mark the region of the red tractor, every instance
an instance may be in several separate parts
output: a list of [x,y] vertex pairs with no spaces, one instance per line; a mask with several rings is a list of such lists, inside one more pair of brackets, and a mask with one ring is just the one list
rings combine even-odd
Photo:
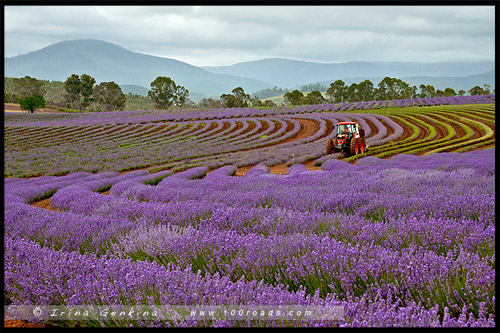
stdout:
[[326,154],[334,154],[340,152],[344,152],[346,156],[352,156],[358,154],[364,153],[366,149],[366,142],[364,129],[360,128],[359,123],[357,122],[339,122],[337,125],[337,130],[335,136],[332,141],[332,138],[327,139],[326,144]]

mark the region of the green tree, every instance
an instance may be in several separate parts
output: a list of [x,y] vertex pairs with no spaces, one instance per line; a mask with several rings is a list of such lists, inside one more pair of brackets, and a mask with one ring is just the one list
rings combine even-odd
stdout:
[[326,94],[330,99],[333,102],[343,102],[345,99],[347,91],[347,88],[345,84],[342,80],[338,80],[330,84],[330,86],[327,91]]
[[458,94],[454,91],[455,90],[451,88],[447,88],[444,90],[445,96],[455,96]]
[[465,93],[465,91],[463,90],[459,90],[458,94],[459,96],[463,96]]
[[250,103],[251,99],[250,95],[245,93],[243,88],[241,87],[237,87],[232,90],[232,92],[235,97],[236,102],[236,106],[241,107],[248,107],[249,103]]
[[[234,107],[248,107],[251,103],[252,105],[252,99],[249,94],[245,93],[243,88],[241,87],[237,87],[232,90],[232,94],[224,94],[220,96],[225,106],[229,108]],[[255,103],[255,98],[253,100]]]
[[429,98],[436,97],[436,92],[434,86],[430,85],[421,84],[420,87],[421,92],[419,95],[420,98]]
[[95,83],[96,82],[94,78],[86,74],[82,74],[81,78],[78,74],[73,74],[69,77],[68,77],[64,84],[65,92],[65,100],[70,103],[74,105],[82,112],[84,111],[85,107],[89,106],[92,101],[93,88]]
[[369,80],[365,80],[357,85],[357,87],[358,95],[361,101],[369,101],[374,99],[375,92],[373,83]]
[[484,95],[485,93],[485,91],[480,86],[476,86],[472,88],[468,91],[472,97],[473,94],[474,95]]
[[178,85],[177,84],[174,91],[173,104],[177,107],[181,107],[185,105],[188,101],[189,92],[185,87]]
[[261,100],[256,96],[252,96],[250,99],[250,106],[254,107],[258,107],[263,106],[263,104]]
[[285,100],[288,104],[295,105],[300,105],[304,96],[303,93],[298,90],[294,90],[290,92],[287,92],[284,96]]
[[182,86],[178,86],[170,77],[158,76],[150,85],[152,89],[148,92],[148,96],[151,97],[157,109],[166,109],[173,105],[179,106],[185,103],[189,95],[189,91]]
[[277,105],[271,100],[267,99],[261,104],[266,107],[272,107]]
[[103,82],[96,86],[93,93],[94,99],[105,111],[123,110],[126,104],[126,97],[123,93],[121,87],[117,84],[112,81],[110,82]]
[[198,104],[198,107],[203,108],[218,108],[223,107],[223,103],[222,101],[218,99],[208,98],[202,98]]
[[359,101],[360,101],[360,97],[358,93],[358,84],[354,83],[352,83],[347,89],[345,93],[345,100],[352,102]]
[[43,81],[38,80],[29,76],[25,76],[24,78],[14,78],[13,82],[13,86],[14,94],[18,95],[20,98],[24,98],[29,97],[36,95],[44,96],[47,93],[43,86]]
[[413,88],[409,86],[409,84],[397,78],[386,77],[378,84],[378,88],[376,94],[377,99],[391,100],[398,99],[403,99],[410,98],[414,93]]
[[485,84],[483,85],[484,89],[483,88],[484,93],[482,94],[489,95],[491,94],[490,88],[491,90],[491,85],[487,84]]
[[19,102],[21,109],[30,111],[30,113],[33,113],[35,109],[45,107],[46,102],[42,95],[35,95],[22,98],[19,101]]
[[302,103],[307,105],[318,104],[324,104],[326,101],[321,92],[317,90],[316,90],[309,93],[305,96],[302,99]]
[[234,95],[230,94],[222,94],[220,97],[225,107],[229,108],[236,107],[237,105],[236,97]]

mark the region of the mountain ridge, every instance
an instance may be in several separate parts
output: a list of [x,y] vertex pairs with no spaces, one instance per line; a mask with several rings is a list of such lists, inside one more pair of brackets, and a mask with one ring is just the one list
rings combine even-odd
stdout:
[[[435,63],[393,62],[380,62],[354,61],[343,63],[319,63],[279,58],[268,58],[259,60],[238,63],[228,66],[207,66],[201,67],[214,73],[221,73],[242,76],[261,80],[282,88],[290,88],[307,84],[325,81],[333,81],[344,78],[367,77],[384,77],[388,76],[397,78],[418,76],[441,77],[460,77],[484,73],[495,69],[495,62],[475,62],[467,63],[463,62]],[[296,77],[301,77],[299,82]]]
[[[235,87],[241,87],[249,94],[268,88],[276,87],[292,89],[306,84],[328,82],[327,86],[336,80],[353,81],[357,78],[394,77],[411,80],[410,85],[430,84],[440,81],[453,82],[453,89],[470,89],[467,77],[475,75],[479,77],[490,72],[487,83],[494,87],[494,78],[495,62],[452,63],[379,62],[353,61],[342,63],[323,63],[283,58],[269,58],[238,63],[228,66],[195,66],[175,59],[154,56],[128,50],[121,46],[101,40],[89,39],[76,39],[63,41],[26,54],[13,57],[4,58],[4,77],[22,77],[28,75],[39,79],[63,81],[72,74],[88,74],[94,77],[97,82],[113,81],[122,86],[139,86],[146,89],[157,76],[167,76],[172,78],[176,83],[185,87],[194,95],[218,98],[221,94],[230,93]],[[422,82],[412,83],[414,78],[422,79]]]
[[158,76],[169,76],[178,84],[187,88],[190,92],[216,96],[227,93],[239,85],[250,92],[271,87],[270,84],[249,78],[240,78],[236,76],[209,72],[198,67],[174,59],[158,57],[130,51],[120,46],[100,40],[87,39],[81,40],[63,41],[29,53],[15,57],[5,58],[5,77],[21,77],[28,75],[39,79],[63,81],[72,74],[88,74],[95,78],[97,82],[113,81],[119,84],[149,87],[151,82]]

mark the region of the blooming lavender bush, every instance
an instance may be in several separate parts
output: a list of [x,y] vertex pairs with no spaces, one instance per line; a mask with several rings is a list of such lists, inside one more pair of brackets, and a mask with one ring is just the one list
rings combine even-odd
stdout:
[[[401,155],[383,162],[367,156],[353,165],[333,159],[325,162],[321,171],[309,172],[300,164],[291,166],[287,175],[269,176],[269,168],[264,164],[257,165],[244,177],[233,177],[234,166],[227,166],[206,175],[206,168],[196,168],[166,178],[156,186],[132,182],[127,195],[107,196],[91,191],[85,184],[94,181],[81,174],[58,189],[52,200],[65,209],[55,212],[28,205],[12,189],[24,185],[26,190],[35,192],[43,184],[57,183],[62,177],[10,181],[5,183],[5,304],[47,304],[240,305],[263,306],[290,305],[343,307],[343,317],[333,320],[248,321],[200,320],[135,321],[103,321],[97,325],[122,326],[228,326],[427,327],[495,327],[495,149],[466,153],[441,153],[424,156]],[[126,183],[113,182],[110,192]],[[136,173],[134,178],[143,182],[146,176]]]

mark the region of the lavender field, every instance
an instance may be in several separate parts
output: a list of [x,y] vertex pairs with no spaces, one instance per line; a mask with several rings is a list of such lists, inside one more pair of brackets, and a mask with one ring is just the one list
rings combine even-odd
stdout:
[[147,169],[151,172],[170,170],[176,172],[203,166],[213,169],[228,165],[239,167],[255,165],[261,163],[271,166],[283,163],[287,165],[312,162],[319,165],[329,158],[343,158],[339,156],[325,156],[325,140],[333,133],[335,124],[340,121],[356,121],[365,129],[368,152],[344,159],[350,163],[365,156],[387,158],[401,153],[419,155],[441,152],[460,152],[495,147],[495,95],[482,95],[426,99],[312,105],[296,107],[278,107],[267,109],[242,108],[168,111],[103,112],[90,114],[68,115],[28,114],[6,115],[4,147],[4,177],[58,176],[78,172],[128,171],[138,169]]
[[[243,177],[234,177],[237,167],[229,164],[209,172],[208,166],[195,166],[183,172],[138,170],[122,174],[116,171],[77,171],[58,177],[48,175],[27,179],[13,177],[5,179],[5,255],[5,305],[87,305],[198,306],[265,307],[275,309],[297,305],[304,309],[331,308],[342,309],[340,317],[323,319],[297,317],[273,319],[248,316],[236,319],[186,316],[160,320],[123,319],[77,320],[58,322],[59,326],[137,326],[160,327],[246,326],[411,327],[495,327],[495,148],[458,153],[444,152],[421,155],[399,153],[388,160],[368,155],[352,164],[338,159],[324,160],[319,171],[310,171],[302,164],[292,164],[285,175],[271,174],[268,166],[258,163]],[[30,203],[50,197],[53,210],[36,207]]]

